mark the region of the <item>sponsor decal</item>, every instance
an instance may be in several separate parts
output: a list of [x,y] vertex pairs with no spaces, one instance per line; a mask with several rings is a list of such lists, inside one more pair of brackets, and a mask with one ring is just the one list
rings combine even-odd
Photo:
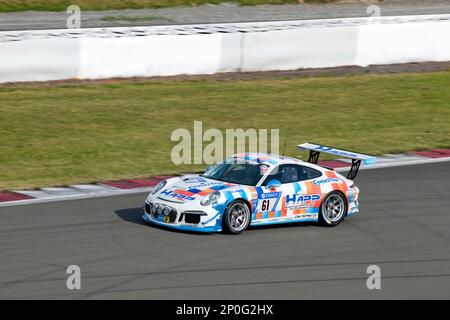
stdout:
[[176,193],[174,191],[170,190],[165,190],[160,193],[161,196],[165,196],[169,198],[172,198],[184,201],[190,201],[195,200],[195,197],[188,196]]
[[336,149],[329,147],[321,146],[317,146],[319,147],[313,148],[315,150],[332,153],[335,154],[345,156],[351,158],[357,158],[358,156],[358,155],[353,153],[341,150]]
[[190,186],[190,188],[198,189],[201,188],[209,187],[211,186],[222,185],[222,183],[214,182],[208,182],[204,181],[206,182],[195,185]]
[[320,196],[319,194],[307,195],[302,195],[293,194],[289,195],[286,195],[285,202],[286,208],[293,209],[302,208],[313,207],[314,203],[314,201],[320,200]]
[[270,193],[265,193],[261,194],[261,199],[265,199],[278,198],[280,196],[281,192],[274,192]]
[[326,183],[342,183],[342,180],[338,178],[325,178],[327,179],[323,179],[313,180],[313,183],[318,186],[319,185]]
[[279,199],[281,195],[281,192],[273,192],[271,193],[263,193],[260,195],[256,211],[258,212],[275,211]]

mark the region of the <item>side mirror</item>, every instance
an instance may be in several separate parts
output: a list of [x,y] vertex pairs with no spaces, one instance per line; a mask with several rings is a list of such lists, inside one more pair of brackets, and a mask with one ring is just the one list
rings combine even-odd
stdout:
[[266,186],[267,189],[271,189],[276,188],[281,186],[281,182],[278,180],[274,179],[270,181],[269,182]]

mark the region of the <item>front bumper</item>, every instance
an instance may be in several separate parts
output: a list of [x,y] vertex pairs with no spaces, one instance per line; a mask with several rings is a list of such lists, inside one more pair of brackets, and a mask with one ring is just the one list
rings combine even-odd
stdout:
[[[194,203],[179,203],[167,202],[156,197],[147,198],[143,209],[144,213],[143,217],[144,221],[169,228],[180,230],[202,232],[217,232],[221,231],[222,213],[209,206],[201,206]],[[168,207],[171,209],[169,214],[158,213],[152,209],[154,207]]]
[[213,226],[190,225],[186,225],[177,223],[166,223],[155,219],[150,215],[145,212],[144,211],[143,219],[144,221],[158,225],[178,230],[188,231],[201,232],[211,233],[212,232],[219,232],[222,230],[221,225],[220,223]]

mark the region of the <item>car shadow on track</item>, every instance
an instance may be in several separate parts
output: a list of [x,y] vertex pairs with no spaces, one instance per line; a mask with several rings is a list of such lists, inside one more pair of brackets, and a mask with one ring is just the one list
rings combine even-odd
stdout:
[[114,212],[118,217],[127,222],[136,224],[141,225],[147,225],[147,223],[143,220],[142,215],[143,217],[143,210],[140,206],[139,208],[130,208],[115,210]]
[[[167,227],[161,226],[154,224],[145,222],[142,217],[143,213],[143,209],[140,207],[136,208],[132,208],[120,209],[113,211],[117,216],[124,221],[131,223],[171,232],[201,235],[223,234],[225,233],[210,233],[181,230],[172,229]],[[273,225],[259,226],[249,226],[245,232],[261,231],[265,230],[276,229],[281,229],[298,228],[312,226],[317,226],[317,223],[307,222],[299,222],[297,223],[277,224]]]
[[141,206],[137,208],[130,208],[115,210],[114,212],[118,217],[127,222],[149,227],[170,232],[181,233],[200,235],[207,235],[212,233],[199,232],[180,230],[172,229],[167,227],[161,226],[154,224],[145,222],[142,217],[143,215],[143,210]]

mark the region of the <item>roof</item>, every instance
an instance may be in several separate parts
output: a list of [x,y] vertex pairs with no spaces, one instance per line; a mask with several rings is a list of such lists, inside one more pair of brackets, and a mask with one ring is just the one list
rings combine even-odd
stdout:
[[287,164],[291,163],[298,164],[304,163],[303,161],[295,158],[284,156],[276,155],[261,153],[241,153],[239,154],[232,155],[228,157],[227,156],[227,160],[232,159],[244,160],[247,161],[254,162],[270,166],[275,166],[281,164]]

